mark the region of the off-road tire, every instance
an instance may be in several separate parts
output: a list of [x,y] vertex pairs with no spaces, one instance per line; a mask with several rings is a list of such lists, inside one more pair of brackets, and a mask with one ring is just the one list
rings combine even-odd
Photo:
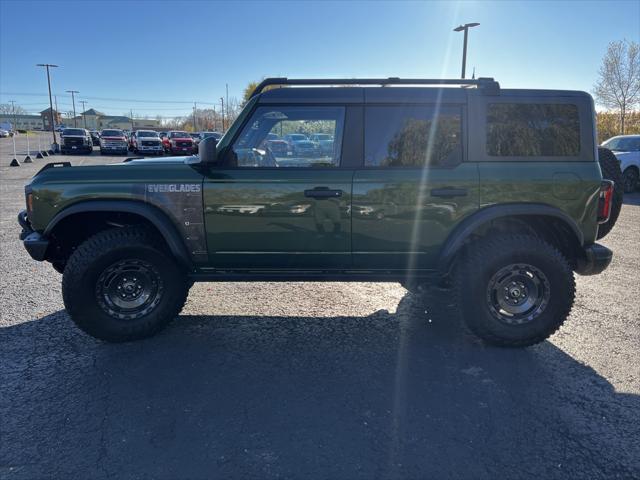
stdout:
[[[167,253],[143,227],[127,227],[107,230],[96,234],[80,245],[69,258],[63,273],[62,286],[63,300],[67,311],[76,325],[85,332],[96,338],[110,342],[122,342],[140,339],[156,334],[178,315],[185,303],[190,285],[185,273]],[[149,297],[155,300],[146,309],[133,315],[124,314],[110,303],[112,296],[108,296],[105,291],[111,291],[115,288],[112,284],[107,288],[104,278],[115,278],[110,272],[119,265],[127,262],[135,264],[139,262],[150,267],[150,277],[154,281],[146,283],[155,287],[157,295]]]
[[597,238],[600,239],[606,236],[613,228],[619,216],[623,201],[624,189],[624,184],[619,162],[611,150],[603,147],[598,147],[598,159],[602,173],[604,179],[611,180],[615,183],[610,217],[607,222],[599,225]]
[[640,173],[636,167],[632,166],[626,169],[623,173],[622,179],[624,187],[624,193],[633,193],[637,189]]
[[[482,239],[471,245],[458,261],[454,273],[454,299],[463,321],[470,331],[488,344],[505,347],[525,347],[541,342],[558,330],[570,313],[575,295],[575,282],[572,270],[568,261],[557,248],[539,238],[528,235],[510,235],[501,237],[495,236]],[[498,319],[491,309],[492,300],[489,294],[491,282],[499,272],[513,265],[526,265],[532,267],[545,278],[548,295],[544,308],[531,320],[526,320],[521,324]]]

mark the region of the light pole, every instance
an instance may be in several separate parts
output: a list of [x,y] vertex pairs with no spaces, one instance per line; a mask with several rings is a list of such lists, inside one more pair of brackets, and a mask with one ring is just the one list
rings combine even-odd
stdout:
[[223,97],[220,97],[221,104],[222,122],[222,126],[223,134],[225,131],[225,114],[224,105],[225,105]]
[[51,68],[56,68],[59,66],[52,64],[37,64],[36,66],[42,67],[46,68],[48,84],[48,89],[50,104],[50,122],[51,130],[53,138],[53,150],[57,152],[58,148],[55,131],[55,124],[54,119],[52,98],[51,91],[50,73],[49,70]]
[[83,124],[85,129],[87,128],[86,121],[85,111],[85,107],[86,101],[82,100],[80,100],[80,103],[82,103],[82,108]]
[[462,71],[461,78],[465,80],[466,60],[467,48],[468,32],[469,28],[475,27],[481,25],[478,23],[466,23],[468,24],[461,25],[455,28],[454,31],[459,32],[464,30],[464,43],[463,50],[462,67]]
[[73,110],[74,122],[74,127],[77,127],[76,111],[75,106],[75,98],[74,94],[79,93],[79,91],[71,90],[65,92],[70,93],[71,93],[72,97]]

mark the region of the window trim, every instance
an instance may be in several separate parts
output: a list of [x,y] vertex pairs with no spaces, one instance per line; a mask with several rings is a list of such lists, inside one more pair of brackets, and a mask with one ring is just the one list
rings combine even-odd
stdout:
[[[344,149],[347,127],[347,122],[348,110],[351,104],[339,103],[314,104],[308,103],[289,103],[285,102],[275,103],[264,103],[256,102],[253,107],[237,130],[234,136],[230,140],[228,144],[220,154],[222,156],[222,160],[219,165],[212,166],[215,169],[237,170],[250,171],[259,171],[263,170],[268,171],[275,170],[280,171],[284,170],[289,171],[314,171],[318,170],[325,171],[333,171],[341,169],[354,169],[352,165],[345,164],[344,159]],[[299,107],[308,108],[334,108],[338,107],[343,109],[342,127],[342,134],[339,163],[334,167],[322,167],[318,166],[300,167],[275,167],[269,166],[247,167],[231,165],[231,158],[233,147],[245,128],[250,122],[257,109],[262,107],[269,108]]]
[[468,113],[466,104],[458,103],[444,103],[440,104],[440,108],[454,108],[459,110],[460,115],[461,155],[461,161],[455,165],[447,166],[432,165],[412,166],[397,166],[367,165],[365,156],[366,148],[367,125],[366,121],[367,107],[395,107],[399,108],[408,107],[436,108],[436,103],[426,103],[422,102],[418,103],[391,103],[387,102],[381,103],[363,103],[363,116],[362,121],[363,125],[362,154],[361,168],[368,170],[388,170],[390,169],[402,171],[409,170],[435,169],[440,170],[452,170],[467,162],[468,142],[468,124],[467,126]]

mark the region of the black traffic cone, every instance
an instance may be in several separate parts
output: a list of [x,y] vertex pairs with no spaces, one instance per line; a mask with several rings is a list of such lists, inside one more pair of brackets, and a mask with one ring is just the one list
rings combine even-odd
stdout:
[[38,152],[36,156],[36,158],[40,159],[44,157],[43,156],[41,152]]
[[19,161],[15,158],[13,158],[10,164],[10,166],[14,167],[16,166],[20,166],[20,165]]
[[49,155],[47,151],[46,150],[42,150],[41,153],[43,157],[48,157]]
[[23,163],[32,163],[32,158],[28,153],[23,161]]

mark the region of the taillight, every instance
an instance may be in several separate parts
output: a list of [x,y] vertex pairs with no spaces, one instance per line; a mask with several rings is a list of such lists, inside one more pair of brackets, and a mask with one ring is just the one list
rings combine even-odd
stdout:
[[606,223],[609,219],[611,213],[613,196],[614,190],[614,182],[610,180],[603,180],[601,183],[598,206],[598,224]]

